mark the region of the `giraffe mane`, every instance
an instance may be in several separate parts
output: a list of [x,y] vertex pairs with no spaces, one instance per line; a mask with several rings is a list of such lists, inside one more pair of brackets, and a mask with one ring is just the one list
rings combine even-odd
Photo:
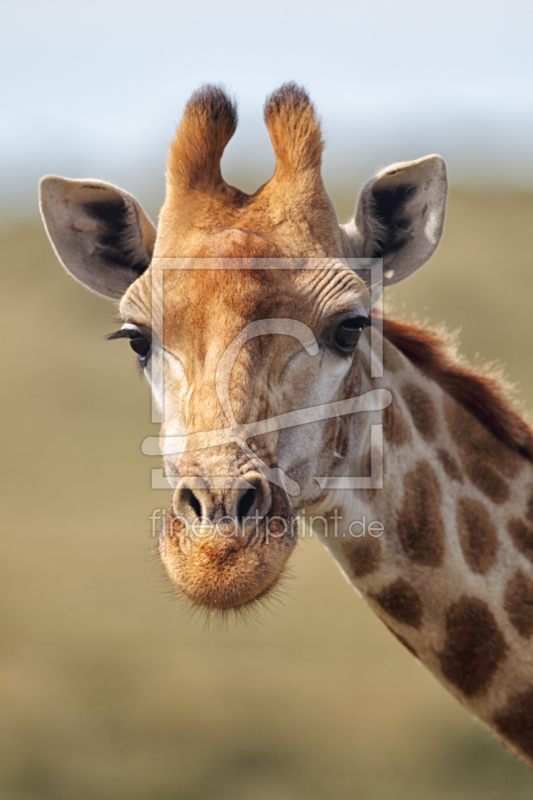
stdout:
[[485,364],[471,364],[458,354],[455,335],[416,324],[383,318],[383,336],[428,377],[436,382],[455,400],[474,415],[494,435],[528,460],[533,462],[533,427],[515,410],[512,395],[513,388],[502,375],[501,371]]

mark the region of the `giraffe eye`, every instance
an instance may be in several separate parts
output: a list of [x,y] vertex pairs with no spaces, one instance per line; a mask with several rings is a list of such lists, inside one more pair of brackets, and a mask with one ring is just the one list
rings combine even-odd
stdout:
[[121,338],[127,338],[131,348],[137,355],[141,369],[144,369],[150,357],[151,351],[151,334],[148,330],[137,327],[128,323],[127,326],[106,337],[111,340]]
[[335,335],[335,342],[338,349],[345,353],[349,353],[354,351],[359,340],[362,330],[370,324],[370,319],[363,316],[355,316],[344,319],[337,328]]
[[129,343],[132,350],[138,355],[141,366],[144,366],[149,357],[151,349],[151,344],[149,340],[139,332],[134,332],[132,331],[129,337]]

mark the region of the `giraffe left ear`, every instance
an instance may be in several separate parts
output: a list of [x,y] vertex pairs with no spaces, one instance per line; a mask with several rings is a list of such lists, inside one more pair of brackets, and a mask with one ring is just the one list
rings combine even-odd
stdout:
[[381,171],[365,185],[360,195],[355,216],[351,222],[341,228],[346,238],[349,252],[353,257],[383,258],[384,286],[394,284],[405,279],[427,262],[438,246],[443,230],[447,190],[447,178],[444,160],[439,155],[430,155],[418,160],[395,164]]
[[73,277],[92,290],[107,297],[120,298],[131,284],[147,269],[151,260],[156,234],[155,229],[138,202],[129,193],[105,182],[93,180],[72,180],[54,176],[47,176],[40,180],[39,189],[40,209],[49,238],[59,259],[65,268]]

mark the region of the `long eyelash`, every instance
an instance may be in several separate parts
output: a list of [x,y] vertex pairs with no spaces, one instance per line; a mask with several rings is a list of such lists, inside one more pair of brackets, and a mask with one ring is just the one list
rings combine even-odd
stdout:
[[133,329],[128,328],[124,328],[117,331],[106,336],[106,340],[112,340],[124,338],[129,338],[131,333]]

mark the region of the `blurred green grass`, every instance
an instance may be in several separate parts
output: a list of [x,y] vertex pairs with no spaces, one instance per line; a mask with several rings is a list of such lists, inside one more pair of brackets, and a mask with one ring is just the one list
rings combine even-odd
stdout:
[[[5,800],[243,800],[384,799],[485,800],[532,797],[533,775],[477,724],[396,641],[362,603],[316,540],[300,542],[280,605],[260,613],[261,622],[219,630],[194,621],[175,599],[156,559],[149,515],[169,501],[168,492],[150,490],[150,469],[159,463],[140,454],[141,439],[157,430],[151,423],[148,389],[137,373],[128,347],[103,340],[113,328],[114,305],[88,293],[61,272],[40,225],[32,219],[1,233],[0,242],[4,304],[2,424],[4,533],[0,541],[0,799]],[[444,242],[431,264],[387,297],[387,304],[461,328],[462,351],[505,363],[527,407],[533,410],[533,313],[533,194],[502,189],[480,192],[458,189],[451,192]],[[334,196],[342,218],[348,218],[353,198],[339,190]]]

